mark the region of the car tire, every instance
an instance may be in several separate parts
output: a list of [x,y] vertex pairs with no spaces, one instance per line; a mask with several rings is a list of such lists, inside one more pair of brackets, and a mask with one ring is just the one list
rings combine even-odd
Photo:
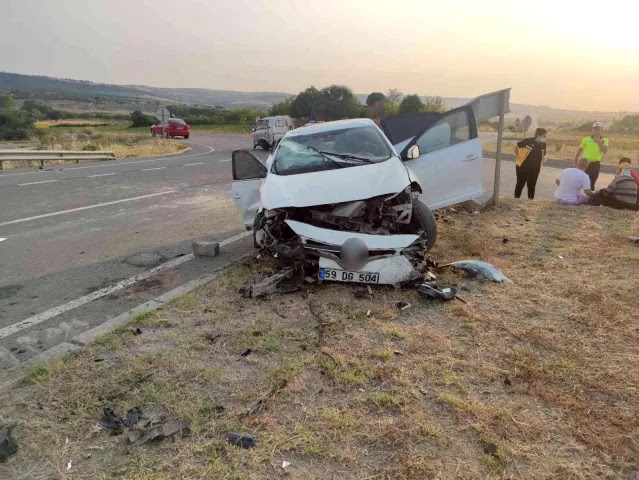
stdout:
[[186,139],[189,139],[189,135],[187,135],[182,138]]
[[430,209],[425,204],[418,200],[415,200],[413,204],[412,218],[411,223],[419,229],[423,231],[426,241],[426,251],[430,251],[435,244],[437,236],[437,226],[435,217]]

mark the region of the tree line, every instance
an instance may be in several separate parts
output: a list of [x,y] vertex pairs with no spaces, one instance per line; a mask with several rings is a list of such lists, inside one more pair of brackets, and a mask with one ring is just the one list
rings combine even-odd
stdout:
[[321,89],[311,86],[298,94],[274,105],[269,111],[269,115],[289,115],[296,118],[308,118],[323,121],[337,120],[347,118],[366,117],[376,119],[401,114],[423,112],[445,112],[447,109],[442,98],[438,96],[425,96],[425,101],[417,94],[405,95],[396,89],[390,89],[387,93],[373,92],[369,94],[364,105],[359,102],[349,87],[341,85],[331,85]]

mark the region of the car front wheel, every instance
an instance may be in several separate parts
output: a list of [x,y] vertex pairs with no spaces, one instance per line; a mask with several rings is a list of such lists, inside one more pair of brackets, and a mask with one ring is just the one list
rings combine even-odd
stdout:
[[419,230],[423,230],[426,241],[426,251],[430,251],[435,244],[437,236],[437,227],[436,220],[432,212],[425,204],[418,200],[414,200],[411,223]]

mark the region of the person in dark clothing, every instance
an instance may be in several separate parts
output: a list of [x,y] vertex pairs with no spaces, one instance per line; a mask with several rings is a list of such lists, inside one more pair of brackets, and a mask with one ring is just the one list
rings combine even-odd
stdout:
[[515,148],[516,160],[516,174],[517,180],[515,190],[515,198],[520,198],[524,187],[527,185],[528,199],[534,199],[537,180],[542,166],[546,156],[546,140],[547,130],[543,128],[537,128],[535,132],[535,136],[531,138],[526,138],[516,144]]

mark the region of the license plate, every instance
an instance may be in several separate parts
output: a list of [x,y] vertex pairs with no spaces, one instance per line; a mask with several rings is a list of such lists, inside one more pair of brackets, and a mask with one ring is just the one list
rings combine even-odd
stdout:
[[319,268],[318,278],[321,280],[344,282],[351,282],[375,284],[379,283],[379,273],[355,272],[337,269],[327,268]]

